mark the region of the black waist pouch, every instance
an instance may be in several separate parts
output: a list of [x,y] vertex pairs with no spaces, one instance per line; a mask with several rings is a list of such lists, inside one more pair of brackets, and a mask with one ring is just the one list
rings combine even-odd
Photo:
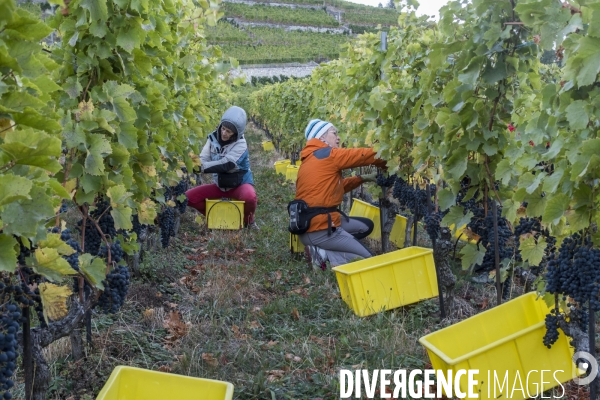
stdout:
[[217,173],[217,184],[220,188],[227,189],[233,189],[241,185],[244,177],[247,171],[238,171],[230,173]]

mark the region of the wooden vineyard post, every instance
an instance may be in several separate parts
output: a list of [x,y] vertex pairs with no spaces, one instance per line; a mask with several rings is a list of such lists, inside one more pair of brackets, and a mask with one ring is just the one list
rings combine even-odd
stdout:
[[[442,285],[441,286],[439,267],[436,261],[436,257],[434,255],[434,262],[436,273],[436,278],[437,282],[439,299],[440,317],[441,320],[445,319],[446,315],[445,314],[445,309],[443,296]],[[430,185],[429,182],[426,186],[427,208],[427,212],[430,213],[433,211],[432,208],[430,190]],[[432,236],[432,246],[434,253],[436,248],[436,238]]]
[[497,305],[500,305],[502,302],[502,296],[501,277],[499,257],[499,247],[498,228],[497,207],[496,200],[492,200],[493,225],[494,235],[494,241],[495,263],[496,279],[497,301]]

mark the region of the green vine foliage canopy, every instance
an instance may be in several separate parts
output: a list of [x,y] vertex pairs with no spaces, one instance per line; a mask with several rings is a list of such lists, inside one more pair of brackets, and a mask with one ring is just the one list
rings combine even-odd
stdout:
[[[557,0],[475,0],[471,2],[452,1],[442,8],[440,21],[434,24],[416,16],[410,8],[400,15],[397,28],[389,31],[386,51],[382,51],[380,35],[366,34],[346,46],[340,59],[317,68],[309,79],[266,87],[251,96],[252,112],[268,126],[276,128],[282,143],[301,143],[303,128],[311,118],[326,118],[338,126],[349,146],[371,145],[396,173],[405,176],[417,174],[437,182],[443,180],[447,186],[438,193],[440,208],[450,210],[442,223],[461,227],[473,216],[455,204],[463,179],[468,178],[472,187],[464,201],[477,194],[480,200],[485,193],[503,204],[503,214],[513,223],[521,216],[541,217],[543,223],[559,238],[579,230],[597,226],[600,221],[598,212],[600,167],[599,108],[600,32],[600,1],[584,0],[567,5]],[[536,266],[546,244],[541,242],[535,248],[521,248],[524,259]],[[482,257],[482,252],[469,244],[463,251],[468,263]],[[559,63],[547,65],[540,62],[545,49],[556,52]],[[282,94],[311,105],[301,107],[282,101]],[[595,243],[600,244],[600,236],[595,232]]]
[[[0,97],[0,270],[14,271],[21,246],[38,245],[32,265],[50,279],[75,273],[61,256],[67,254],[58,241],[45,241],[47,228],[53,225],[62,198],[71,200],[85,212],[99,198],[108,197],[116,229],[132,229],[132,214],[137,214],[141,223],[153,224],[161,203],[165,201],[163,188],[177,184],[183,165],[190,171],[194,168],[194,158],[207,133],[215,127],[230,98],[229,84],[223,77],[220,48],[208,46],[204,37],[204,27],[208,24],[214,25],[220,16],[217,3],[204,1],[170,0],[157,1],[91,0],[72,0],[47,25],[9,1],[0,5]],[[40,41],[54,29],[61,39],[58,44],[41,47]]]

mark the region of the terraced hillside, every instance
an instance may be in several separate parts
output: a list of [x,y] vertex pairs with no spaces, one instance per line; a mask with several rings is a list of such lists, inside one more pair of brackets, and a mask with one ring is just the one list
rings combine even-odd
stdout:
[[339,0],[324,2],[313,0],[286,0],[275,2],[240,0],[232,0],[223,3],[221,7],[225,14],[216,27],[208,28],[207,35],[209,43],[221,46],[225,57],[233,57],[239,61],[241,65],[322,62],[337,58],[344,44],[357,34],[368,31],[375,32],[379,29],[383,29],[396,23],[398,14],[395,9],[371,7]]

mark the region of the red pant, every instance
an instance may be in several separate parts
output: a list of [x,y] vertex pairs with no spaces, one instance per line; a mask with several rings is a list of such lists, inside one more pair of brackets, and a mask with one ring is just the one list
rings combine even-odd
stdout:
[[257,203],[257,196],[253,185],[249,184],[243,184],[234,189],[222,192],[216,184],[205,184],[191,189],[186,192],[188,199],[188,205],[194,208],[204,215],[206,215],[206,199],[215,199],[228,198],[245,202],[244,207],[244,225],[254,222],[254,215]]

